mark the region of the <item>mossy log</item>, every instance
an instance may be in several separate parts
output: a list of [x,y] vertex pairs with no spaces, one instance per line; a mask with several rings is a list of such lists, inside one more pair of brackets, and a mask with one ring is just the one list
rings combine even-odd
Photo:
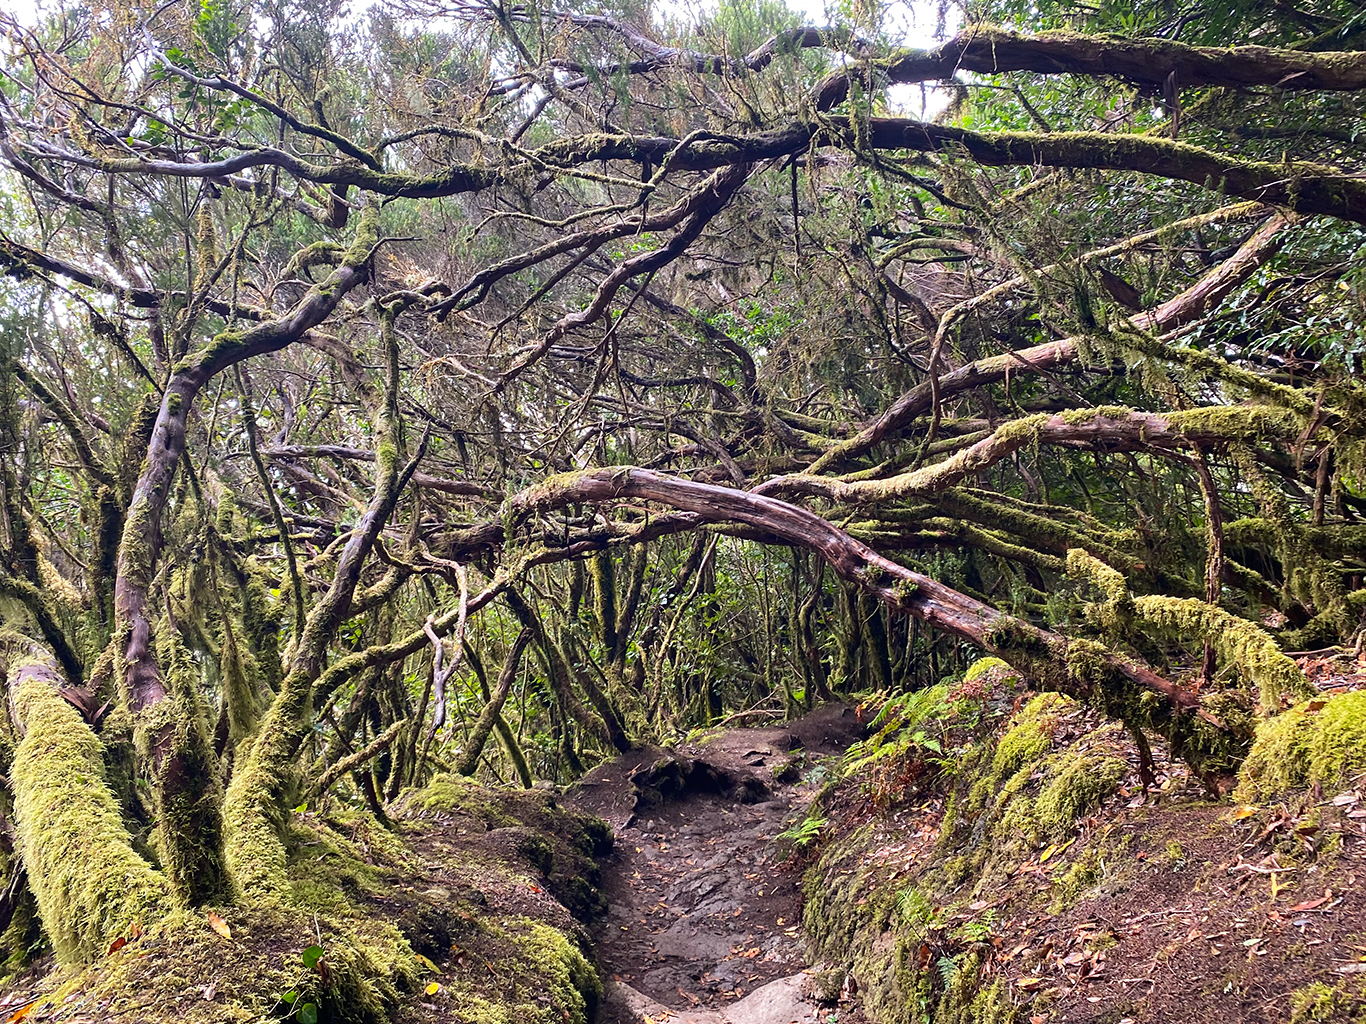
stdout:
[[1294,415],[1275,407],[1238,405],[1209,407],[1163,414],[1108,407],[1080,409],[1054,415],[1039,414],[1010,421],[985,438],[941,462],[886,479],[846,481],[804,474],[776,477],[754,488],[754,493],[818,496],[853,504],[886,502],[930,495],[949,488],[985,470],[1027,446],[1041,443],[1098,450],[1170,450],[1263,437],[1292,440],[1299,426]]
[[1030,35],[995,28],[976,26],[935,48],[907,50],[863,68],[832,73],[815,90],[817,109],[830,110],[847,97],[852,80],[868,83],[870,74],[884,75],[891,83],[910,84],[952,78],[961,71],[995,74],[1015,71],[1112,77],[1151,87],[1163,87],[1169,75],[1175,74],[1183,87],[1212,86],[1239,88],[1262,85],[1295,90],[1355,90],[1366,87],[1366,58],[1355,52],[1326,53],[1260,46],[1204,47],[1158,38],[1137,38],[1056,31]]

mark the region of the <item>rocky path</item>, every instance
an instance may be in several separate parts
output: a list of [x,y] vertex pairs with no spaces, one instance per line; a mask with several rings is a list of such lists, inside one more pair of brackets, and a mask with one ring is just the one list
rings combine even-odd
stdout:
[[820,789],[821,761],[840,754],[860,733],[852,709],[835,706],[784,727],[728,730],[702,743],[636,752],[591,772],[572,795],[572,804],[606,818],[616,832],[616,850],[604,867],[604,890],[610,910],[594,931],[598,958],[610,983],[603,1024],[637,1024],[672,1019],[681,1024],[825,1024],[848,1020],[848,1004],[836,1009],[838,990],[821,992],[823,976],[812,972],[800,934],[801,872],[783,861],[778,835]]

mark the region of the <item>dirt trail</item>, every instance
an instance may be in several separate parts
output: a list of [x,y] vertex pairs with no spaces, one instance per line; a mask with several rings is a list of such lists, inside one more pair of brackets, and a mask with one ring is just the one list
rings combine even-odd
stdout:
[[[603,867],[603,889],[610,909],[593,931],[598,957],[608,983],[607,1003],[598,1018],[606,1024],[636,1024],[646,1017],[686,1024],[826,1024],[832,1013],[807,998],[819,984],[803,972],[810,966],[800,932],[801,872],[781,863],[774,839],[820,788],[818,762],[842,751],[862,733],[852,708],[830,705],[783,727],[730,729],[700,743],[638,751],[592,771],[569,796],[567,803],[605,818],[616,832],[616,850]],[[849,1021],[847,1004],[839,1016]]]

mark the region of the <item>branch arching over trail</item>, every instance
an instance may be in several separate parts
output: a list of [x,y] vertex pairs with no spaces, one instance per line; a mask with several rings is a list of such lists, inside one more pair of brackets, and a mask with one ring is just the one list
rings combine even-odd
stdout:
[[[558,475],[511,498],[509,504],[517,517],[581,502],[598,502],[625,498],[658,502],[710,521],[746,524],[786,543],[819,553],[841,577],[855,583],[888,606],[993,652],[1028,675],[1040,687],[1054,689],[1097,703],[1109,713],[1169,735],[1175,752],[1217,774],[1230,767],[1242,754],[1246,740],[1204,709],[1198,697],[1147,668],[1112,653],[1094,641],[1069,639],[1000,611],[888,559],[813,512],[764,495],[677,478],[634,467],[608,467]],[[1138,699],[1144,694],[1157,695],[1158,701]]]

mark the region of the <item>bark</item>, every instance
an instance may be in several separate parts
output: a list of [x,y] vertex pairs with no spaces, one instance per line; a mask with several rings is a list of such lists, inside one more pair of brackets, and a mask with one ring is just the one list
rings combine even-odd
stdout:
[[[360,573],[426,448],[425,438],[412,459],[401,468],[398,461],[403,448],[398,403],[400,362],[394,321],[410,300],[405,298],[380,308],[381,335],[386,345],[387,378],[382,404],[375,414],[376,470],[373,494],[340,554],[330,587],[310,612],[287,673],[253,743],[233,775],[224,805],[225,843],[228,864],[240,895],[268,901],[282,901],[286,895],[284,871],[286,852],[279,830],[284,798],[291,784],[293,759],[308,723],[314,684],[323,670],[328,645],[351,608]],[[368,210],[366,220],[373,224],[372,214]]]
[[225,332],[175,366],[163,394],[141,472],[132,494],[119,551],[115,596],[115,632],[126,631],[124,696],[133,711],[139,712],[164,698],[167,692],[151,648],[152,630],[148,607],[148,594],[162,546],[161,519],[171,494],[171,481],[185,449],[187,423],[199,391],[218,373],[251,357],[279,350],[295,342],[329,316],[345,294],[368,278],[368,260],[377,238],[377,216],[371,213],[364,219],[356,240],[339,267],[321,284],[311,289],[286,317],[253,326],[242,332]]
[[53,147],[50,158],[108,173],[188,178],[213,178],[255,167],[280,167],[300,179],[321,184],[346,184],[387,197],[436,198],[483,190],[523,177],[531,167],[569,169],[602,161],[624,161],[686,171],[722,170],[716,179],[684,200],[690,216],[665,247],[622,263],[603,282],[585,310],[564,316],[526,359],[527,364],[570,329],[597,319],[626,280],[652,271],[672,261],[710,219],[714,199],[727,200],[755,164],[801,154],[814,146],[959,154],[985,166],[1054,167],[1134,172],[1185,181],[1229,195],[1286,207],[1305,214],[1321,214],[1366,224],[1366,184],[1352,173],[1316,163],[1288,160],[1278,163],[1238,157],[1155,136],[1093,132],[983,132],[903,118],[871,118],[854,129],[800,121],[748,135],[713,134],[683,140],[662,136],[591,134],[547,143],[522,160],[499,167],[456,165],[428,177],[376,171],[357,164],[317,165],[270,147],[207,163],[159,159],[100,159]]
[[340,759],[325,770],[313,787],[313,794],[323,794],[341,776],[368,763],[385,752],[407,724],[407,719],[401,719],[393,723],[370,743],[360,750]]
[[[888,60],[874,62],[871,70],[893,83],[906,84],[953,78],[961,71],[992,74],[1020,71],[1119,78],[1155,89],[1161,89],[1174,71],[1182,87],[1219,86],[1233,88],[1271,86],[1294,90],[1355,90],[1366,88],[1366,57],[1358,52],[1315,52],[1257,46],[1203,47],[1157,38],[1134,38],[1054,32],[1030,36],[989,27],[975,27],[931,50],[909,50]],[[816,109],[829,110],[844,100],[854,79],[871,86],[869,69],[832,74],[815,89]]]
[[457,773],[471,777],[475,772],[485,744],[495,728],[518,671],[522,655],[533,636],[531,628],[522,628],[508,652],[491,697],[474,726],[456,769]]
[[[1366,87],[1366,58],[1357,52],[1320,52],[1249,45],[1219,48],[1196,46],[1158,38],[1128,38],[1056,31],[1029,36],[989,26],[976,26],[933,49],[911,49],[856,69],[830,74],[814,91],[818,110],[828,110],[847,98],[850,82],[857,80],[868,90],[880,86],[884,78],[897,85],[952,79],[961,71],[995,74],[1017,71],[1119,78],[1155,89],[1164,86],[1174,72],[1183,87],[1218,86],[1233,88],[1270,86],[1294,90],[1354,90]],[[700,74],[735,75],[764,71],[777,55],[812,48],[839,48],[852,53],[866,53],[870,45],[844,28],[805,26],[780,32],[740,57],[663,46],[627,22],[603,15],[566,14],[560,17],[576,27],[608,30],[623,37],[644,58],[599,64],[593,69],[599,79],[623,73],[640,74],[674,67]],[[556,68],[582,73],[587,67],[577,61],[555,60]],[[582,87],[592,80],[587,77],[564,84],[566,88]]]
[[[631,467],[614,467],[564,474],[510,498],[511,507],[518,517],[574,503],[631,499],[655,501],[697,514],[710,521],[744,523],[782,542],[815,551],[842,577],[893,608],[998,655],[1040,685],[1095,702],[1117,717],[1136,721],[1169,735],[1174,749],[1201,770],[1211,764],[1227,768],[1244,752],[1248,737],[1238,734],[1203,708],[1197,696],[1151,671],[1088,641],[1071,640],[1009,615],[887,559],[811,511],[762,495],[674,478]],[[1157,701],[1141,700],[1144,693],[1157,695]]]
[[1188,413],[1148,413],[1116,408],[1086,409],[1050,416],[1045,414],[1012,421],[984,439],[941,462],[888,479],[845,481],[807,475],[793,475],[774,478],[752,489],[757,494],[818,496],[853,504],[894,501],[937,494],[979,474],[1023,448],[1036,444],[1066,445],[1096,451],[1143,450],[1174,450],[1244,440],[1250,437],[1293,438],[1292,417],[1284,411],[1261,406],[1208,407]]
[[[1141,332],[1164,333],[1200,318],[1248,278],[1280,249],[1288,220],[1279,214],[1268,219],[1231,257],[1192,286],[1151,311],[1133,318],[1133,326]],[[939,400],[1006,379],[1012,374],[1046,372],[1072,363],[1078,356],[1080,338],[1068,338],[971,362],[938,378]],[[935,390],[927,381],[902,395],[883,413],[865,423],[854,436],[828,450],[807,471],[814,474],[860,456],[931,410]]]
[[[559,642],[553,637],[536,611],[515,589],[508,589],[506,596],[509,605],[521,623],[532,630],[542,654],[548,676],[565,706],[566,712],[579,719],[582,725],[605,737],[618,752],[625,753],[633,746],[610,702],[588,673],[575,670],[572,660]],[[597,719],[578,712],[579,702],[572,689],[571,679],[577,679]]]

